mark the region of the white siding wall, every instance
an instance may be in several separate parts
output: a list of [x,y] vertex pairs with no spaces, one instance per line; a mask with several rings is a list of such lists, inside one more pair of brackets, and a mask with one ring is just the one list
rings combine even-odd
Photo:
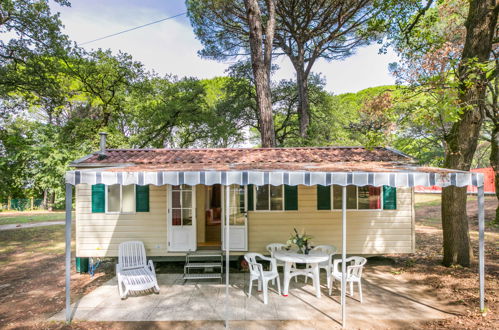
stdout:
[[[128,240],[143,240],[148,256],[162,256],[167,254],[166,186],[150,186],[150,211],[127,215],[91,213],[91,187],[87,185],[78,185],[76,189],[76,244],[77,256],[91,256],[95,257],[117,256],[119,243]],[[298,230],[305,229],[307,233],[313,236],[312,245],[331,244],[341,248],[341,211],[316,210],[316,187],[300,186],[298,190],[299,202],[299,211],[266,212],[254,211],[248,214],[248,229],[249,251],[265,252],[265,246],[272,242],[286,242],[295,227]],[[397,188],[397,210],[383,211],[347,211],[347,245],[348,253],[359,254],[408,253],[414,252],[414,222],[413,193],[411,188]],[[204,198],[197,198],[198,227],[204,226]],[[203,241],[204,228],[198,228],[198,241]],[[204,189],[198,189],[198,196]]]
[[167,239],[166,230],[167,226],[166,207],[166,186],[150,186],[150,212],[141,212],[133,214],[116,214],[92,213],[91,206],[91,185],[78,185],[76,189],[76,255],[81,257],[90,256],[96,257],[111,256],[117,256],[119,243],[128,240],[139,240],[143,241],[146,247],[146,252],[148,256],[159,256],[164,255],[167,247]]
[[[335,245],[341,252],[341,210],[317,210],[316,187],[299,186],[298,193],[298,211],[285,211],[263,212],[259,211],[249,212],[249,249],[253,251],[264,252],[267,244],[273,242],[286,242],[295,228],[299,231],[304,230],[313,237],[312,245],[326,244]],[[414,249],[414,240],[413,225],[414,217],[412,188],[397,188],[397,210],[376,211],[366,210],[347,210],[347,253],[356,254],[412,253]]]

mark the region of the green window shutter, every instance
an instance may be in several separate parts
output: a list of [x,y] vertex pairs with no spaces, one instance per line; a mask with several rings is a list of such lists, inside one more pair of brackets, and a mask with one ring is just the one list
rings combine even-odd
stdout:
[[147,185],[142,186],[138,185],[136,185],[136,212],[149,212],[149,186]]
[[247,184],[247,204],[248,202],[247,209],[249,211],[253,211],[254,209],[254,186],[253,184],[249,184],[248,186]]
[[285,210],[298,210],[298,186],[294,186],[286,185],[284,187],[284,194]]
[[396,194],[396,188],[394,187],[387,186],[383,186],[383,209],[388,210],[393,210],[397,209]]
[[107,187],[103,184],[95,184],[97,185],[92,185],[92,213],[104,213],[105,211],[105,187]]
[[331,186],[329,186],[317,185],[317,209],[320,210],[330,210],[331,208]]

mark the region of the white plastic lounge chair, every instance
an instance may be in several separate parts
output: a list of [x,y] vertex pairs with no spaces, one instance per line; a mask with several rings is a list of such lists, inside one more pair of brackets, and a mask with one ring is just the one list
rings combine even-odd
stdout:
[[124,242],[119,245],[119,262],[116,266],[116,270],[119,292],[122,299],[125,299],[131,291],[139,291],[153,289],[155,293],[159,293],[159,288],[156,277],[154,266],[152,260],[147,261],[144,245],[141,241],[127,241],[129,242]]
[[[362,303],[363,300],[362,295],[362,291],[361,280],[363,268],[367,261],[366,258],[355,256],[345,259],[347,265],[346,274],[346,284],[350,283],[350,296],[353,296],[353,285],[354,281],[358,285],[360,302]],[[342,276],[342,267],[338,267],[342,261],[341,259],[335,259],[333,264],[332,277],[330,277],[331,282],[332,283],[328,284],[329,290],[329,295],[331,295],[333,281],[338,280],[341,284]],[[351,265],[348,264],[351,263]]]
[[[250,274],[250,280],[248,294],[251,298],[251,293],[254,279],[258,281],[258,291],[262,290],[262,285],[263,287],[264,304],[268,304],[268,281],[277,280],[277,284],[278,294],[281,294],[280,286],[280,282],[279,275],[277,270],[276,259],[266,257],[261,254],[257,253],[247,253],[244,257],[247,262],[249,266]],[[257,258],[268,261],[270,261],[271,265],[270,271],[264,271],[262,264],[257,262]]]
[[[326,261],[319,263],[319,272],[321,268],[322,269],[326,270],[327,278],[327,285],[331,284],[330,283],[330,278],[332,271],[333,261],[333,257],[336,253],[337,252],[337,248],[333,246],[329,245],[318,245],[311,250],[314,251],[319,251],[329,255],[329,257],[328,261]],[[307,281],[308,277],[305,277],[305,283],[307,283]],[[306,267],[309,268],[312,266],[307,264]]]
[[[274,253],[277,251],[282,250],[288,246],[286,244],[278,243],[271,243],[266,246],[266,250],[270,253],[272,259],[273,257],[274,259]],[[282,261],[276,260],[276,263],[277,267],[284,267],[285,265],[286,264]],[[296,265],[297,264],[293,263],[292,267],[296,269]],[[297,276],[295,276],[295,282],[297,282]]]

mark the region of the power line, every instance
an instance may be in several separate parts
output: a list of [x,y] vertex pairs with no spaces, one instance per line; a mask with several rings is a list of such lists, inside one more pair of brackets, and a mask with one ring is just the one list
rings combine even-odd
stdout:
[[84,45],[98,41],[115,36],[122,34],[145,27],[151,25],[175,18],[186,14],[188,12],[183,12],[170,17],[165,18],[155,21],[142,25],[125,30],[105,36],[92,40],[78,44],[81,46]]

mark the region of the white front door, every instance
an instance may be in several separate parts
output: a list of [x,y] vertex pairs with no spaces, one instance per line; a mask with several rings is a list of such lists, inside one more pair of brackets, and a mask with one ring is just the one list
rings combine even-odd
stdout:
[[[231,185],[230,188],[229,211],[230,216],[229,223],[229,246],[231,251],[248,251],[248,238],[247,231],[248,227],[247,218],[247,186]],[[225,185],[223,190],[222,207],[223,212],[222,225],[222,240],[223,249],[225,249],[225,226],[226,220],[225,216],[226,208],[226,189]]]
[[195,251],[197,246],[196,241],[196,225],[195,192],[195,186],[180,185],[178,186],[168,186],[167,199],[168,197],[168,226],[167,230],[168,234],[168,251]]

